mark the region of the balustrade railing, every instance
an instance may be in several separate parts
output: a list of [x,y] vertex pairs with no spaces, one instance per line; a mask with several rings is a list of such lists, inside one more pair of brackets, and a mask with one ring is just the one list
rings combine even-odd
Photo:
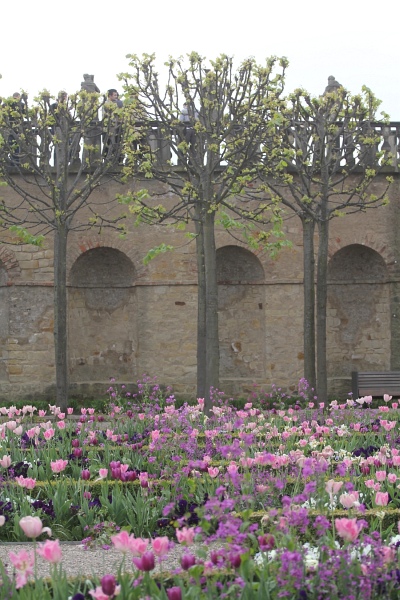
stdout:
[[[351,168],[365,166],[377,167],[382,165],[382,158],[378,161],[376,157],[377,151],[381,151],[389,163],[383,168],[387,172],[398,172],[400,165],[400,122],[384,123],[369,123],[365,134],[370,133],[379,140],[373,145],[364,145],[358,142],[355,136],[348,132],[340,132],[340,123],[335,143],[334,151],[339,158],[341,166],[347,166]],[[71,129],[69,137],[70,142],[69,161],[71,170],[86,165],[95,164],[96,160],[105,160],[106,153],[104,128],[101,121],[96,121],[82,133],[78,125]],[[159,166],[173,166],[179,164],[178,135],[172,135],[169,140],[159,123],[155,122],[143,128],[143,124],[138,123],[141,137],[136,143],[136,147],[141,147],[145,152],[149,150]],[[294,148],[302,150],[302,161],[307,154],[311,162],[317,147],[312,128],[299,123],[298,127],[292,127],[289,139]],[[45,162],[51,167],[55,167],[61,151],[56,142],[38,135],[36,151],[38,164]],[[10,168],[20,167],[15,161],[15,156],[10,154]],[[17,159],[23,164],[23,155]],[[7,134],[12,137],[12,130]],[[296,164],[293,160],[293,167],[296,168]],[[15,146],[19,144],[16,138]]]

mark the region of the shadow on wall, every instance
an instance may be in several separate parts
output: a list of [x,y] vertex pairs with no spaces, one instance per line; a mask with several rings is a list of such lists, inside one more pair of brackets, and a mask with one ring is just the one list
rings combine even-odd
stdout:
[[362,245],[354,244],[341,249],[330,260],[328,271],[328,350],[329,377],[350,375],[352,370],[388,370],[390,360],[390,296],[386,264],[381,256],[374,250]]
[[[265,368],[265,334],[264,286],[258,284],[264,283],[264,269],[258,258],[251,251],[235,246],[225,246],[217,250],[217,277],[219,285],[218,292],[220,352],[220,374],[221,380],[243,379],[254,379],[264,376]],[[224,390],[228,391],[227,387],[224,382]]]
[[110,377],[127,377],[131,380],[133,375],[136,344],[136,319],[135,315],[136,293],[134,285],[136,274],[134,265],[124,253],[116,249],[107,247],[99,247],[87,251],[78,258],[72,267],[70,275],[69,302],[69,347],[71,378],[73,382],[82,381],[91,382],[108,381]]

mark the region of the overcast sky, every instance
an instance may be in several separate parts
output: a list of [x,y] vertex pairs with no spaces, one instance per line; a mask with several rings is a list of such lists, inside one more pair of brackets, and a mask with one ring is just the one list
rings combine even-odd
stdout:
[[286,89],[288,93],[298,87],[305,87],[313,96],[323,93],[329,75],[334,75],[338,81],[353,93],[359,92],[362,85],[368,85],[382,102],[381,109],[389,113],[392,121],[400,120],[400,88],[399,65],[400,47],[397,23],[400,15],[400,6],[397,0],[387,0],[379,12],[375,2],[348,0],[336,0],[330,3],[314,0],[285,1],[257,0],[241,2],[218,0],[202,0],[178,4],[162,0],[143,1],[133,0],[68,0],[62,3],[48,0],[19,0],[15,3],[2,3],[0,43],[0,96],[8,96],[21,89],[28,91],[31,98],[45,87],[55,94],[62,89],[73,92],[79,89],[83,73],[94,74],[96,83],[103,92],[112,87],[122,88],[115,75],[128,69],[127,53],[156,53],[161,68],[170,55],[176,57],[195,50],[208,58],[214,58],[221,53],[233,55],[238,65],[242,59],[253,56],[260,62],[270,55],[287,56],[290,64],[287,72]]

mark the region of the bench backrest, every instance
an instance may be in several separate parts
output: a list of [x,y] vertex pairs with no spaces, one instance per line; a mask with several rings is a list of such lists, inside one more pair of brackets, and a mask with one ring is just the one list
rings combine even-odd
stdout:
[[400,396],[400,371],[388,372],[383,372],[378,371],[374,372],[352,372],[352,385],[353,399],[369,395],[376,397],[383,397],[384,394],[388,394],[392,396]]

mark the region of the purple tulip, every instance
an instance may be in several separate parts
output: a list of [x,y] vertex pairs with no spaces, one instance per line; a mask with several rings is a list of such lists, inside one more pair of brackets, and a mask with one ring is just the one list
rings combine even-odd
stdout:
[[180,600],[182,599],[182,595],[180,587],[176,586],[174,586],[167,590],[167,594],[168,600]]
[[117,480],[121,479],[121,470],[118,466],[118,468],[111,468],[111,474],[112,478]]
[[133,558],[132,560],[136,567],[140,570],[145,572],[149,572],[155,568],[155,560],[153,552],[149,551],[145,552],[144,552],[141,558]]
[[90,478],[90,471],[87,469],[85,469],[81,471],[81,478],[84,480],[89,480]]
[[184,570],[187,570],[196,564],[196,558],[194,555],[190,554],[184,554],[181,558],[180,562],[181,566]]
[[101,586],[103,593],[111,597],[112,596],[114,595],[116,587],[116,580],[113,574],[106,574],[101,580]]
[[233,568],[239,568],[241,564],[241,555],[237,553],[233,553],[229,555],[229,560]]

